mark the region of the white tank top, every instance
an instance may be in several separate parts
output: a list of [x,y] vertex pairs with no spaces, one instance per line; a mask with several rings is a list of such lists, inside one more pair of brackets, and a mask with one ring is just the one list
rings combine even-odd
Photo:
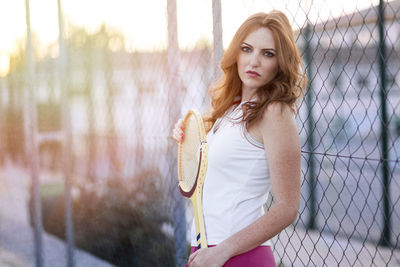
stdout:
[[[241,104],[228,113],[229,115],[217,120],[213,127],[207,135],[207,141],[209,145],[208,154],[208,166],[203,191],[203,209],[206,234],[208,245],[216,245],[252,223],[264,214],[263,206],[266,202],[271,187],[270,182],[268,165],[263,145],[252,138],[246,130],[245,125],[231,119],[236,118],[242,114]],[[191,234],[191,245],[197,247],[195,223],[193,219]],[[261,245],[270,245],[269,240]]]

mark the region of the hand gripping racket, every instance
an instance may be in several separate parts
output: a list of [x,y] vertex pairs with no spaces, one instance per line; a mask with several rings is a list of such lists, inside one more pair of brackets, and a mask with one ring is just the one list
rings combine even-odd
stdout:
[[178,170],[179,188],[182,195],[190,199],[193,205],[195,221],[197,244],[198,249],[208,246],[207,245],[202,205],[202,192],[207,166],[207,159],[208,145],[206,139],[206,134],[202,118],[198,111],[194,110],[189,110],[183,121],[184,129],[184,140],[178,144]]

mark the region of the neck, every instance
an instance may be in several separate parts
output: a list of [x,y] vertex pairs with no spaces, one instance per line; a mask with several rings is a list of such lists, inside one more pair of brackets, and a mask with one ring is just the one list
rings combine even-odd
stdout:
[[242,88],[241,101],[243,102],[248,101],[254,98],[256,95],[257,88],[252,89],[248,89]]

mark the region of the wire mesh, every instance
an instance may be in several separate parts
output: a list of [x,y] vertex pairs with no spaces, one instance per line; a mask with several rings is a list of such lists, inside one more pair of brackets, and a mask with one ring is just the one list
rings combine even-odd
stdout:
[[[70,23],[66,35],[66,79],[62,81],[57,70],[57,60],[52,53],[36,59],[35,88],[37,92],[37,104],[60,105],[62,87],[67,87],[72,139],[71,151],[73,164],[72,189],[76,246],[119,266],[183,266],[187,261],[192,215],[190,202],[179,195],[176,175],[176,145],[169,136],[173,125],[191,107],[204,112],[209,109],[208,90],[218,77],[218,62],[238,26],[247,16],[260,11],[267,12],[273,8],[281,10],[288,16],[295,31],[298,46],[302,52],[308,77],[308,88],[296,118],[302,142],[302,182],[301,205],[296,222],[272,239],[275,260],[283,266],[367,266],[400,265],[400,139],[400,1],[274,1],[214,1],[193,2],[168,0],[159,6],[165,11],[165,23],[157,26],[165,32],[165,40],[147,49],[135,49],[122,33],[106,23],[92,31]],[[0,79],[0,137],[7,142],[0,143],[0,163],[10,159],[16,166],[25,167],[30,163],[25,150],[24,113],[26,103],[24,89],[27,85],[24,51],[10,58],[10,72]],[[64,172],[61,153],[55,143],[40,144],[41,188],[61,181],[52,174]],[[45,230],[61,237],[66,234],[51,223],[55,214],[63,214],[63,205],[48,210],[44,200],[42,218]],[[39,116],[38,127],[43,128],[50,121]],[[43,112],[53,113],[57,110],[48,105]],[[142,32],[138,39],[151,39]],[[53,178],[42,179],[49,172]],[[149,19],[142,23],[159,23]],[[119,8],[110,2],[108,8]],[[120,2],[121,17],[125,13]],[[134,23],[128,15],[126,23]]]

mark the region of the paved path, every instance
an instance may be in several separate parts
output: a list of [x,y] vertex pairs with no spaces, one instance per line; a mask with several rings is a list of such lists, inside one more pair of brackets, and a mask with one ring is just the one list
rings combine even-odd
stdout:
[[[28,201],[29,175],[25,171],[17,168],[11,164],[7,164],[0,169],[0,267],[7,267],[35,266],[35,260],[33,234],[32,229],[29,225],[27,205]],[[44,260],[44,266],[61,267],[67,266],[66,259],[66,247],[63,241],[43,232]],[[77,267],[95,267],[107,267],[113,266],[81,250],[75,250],[75,263]]]

